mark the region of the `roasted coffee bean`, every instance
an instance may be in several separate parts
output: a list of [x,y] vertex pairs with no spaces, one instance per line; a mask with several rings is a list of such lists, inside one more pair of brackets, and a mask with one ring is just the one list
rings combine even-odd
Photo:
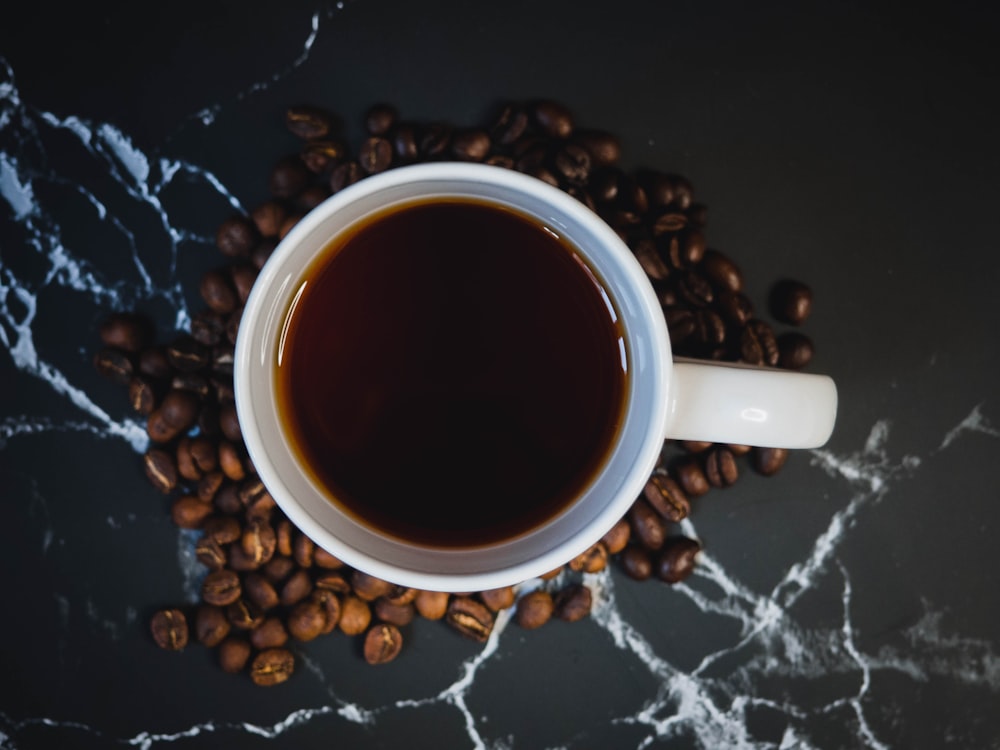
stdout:
[[294,638],[303,642],[311,641],[321,634],[326,624],[326,615],[324,609],[314,601],[308,599],[293,606],[288,615],[286,625],[289,634]]
[[741,359],[747,364],[777,366],[779,358],[779,352],[776,339],[770,325],[760,319],[750,319],[741,333],[740,342]]
[[250,572],[244,577],[242,585],[245,597],[266,613],[280,604],[280,598],[273,584],[263,575],[257,572]]
[[572,571],[587,573],[595,573],[601,571],[606,567],[609,555],[606,547],[599,541],[569,561],[567,565]]
[[371,628],[366,635],[363,646],[363,653],[366,662],[371,665],[378,665],[390,662],[398,656],[402,647],[402,636],[398,628],[393,625],[385,623],[380,623]]
[[247,256],[259,240],[260,235],[253,221],[244,215],[234,215],[223,221],[217,229],[215,239],[217,248],[227,257],[243,257]]
[[448,153],[452,130],[447,124],[440,122],[431,122],[422,131],[419,138],[419,152],[425,159],[432,160],[442,157]]
[[279,229],[278,240],[283,239],[303,217],[305,213],[298,211],[290,212]]
[[229,636],[222,641],[218,647],[219,664],[226,673],[239,673],[245,668],[252,652],[251,644],[243,637],[239,636]]
[[139,354],[137,368],[138,372],[156,380],[164,380],[170,377],[172,373],[172,369],[164,348],[159,346],[153,346],[145,349]]
[[182,495],[174,500],[171,506],[171,516],[174,524],[180,528],[189,529],[199,529],[205,520],[213,513],[214,509],[211,503],[202,502],[197,496],[189,495]]
[[769,307],[774,318],[781,322],[797,326],[802,324],[808,317],[811,312],[813,296],[811,288],[802,282],[792,279],[782,279],[773,285],[769,293]]
[[621,145],[618,137],[610,132],[592,129],[578,129],[573,133],[572,142],[585,148],[589,154],[593,165],[599,167],[605,167],[617,164],[621,157]]
[[228,556],[222,546],[209,536],[204,536],[196,542],[195,551],[196,559],[210,570],[218,570],[224,567],[228,561]]
[[707,248],[705,235],[700,229],[696,227],[689,226],[678,235],[680,246],[679,252],[681,261],[684,265],[693,266],[699,264],[703,259]]
[[[320,175],[327,174],[348,155],[347,145],[338,140],[322,139],[308,142],[304,144],[299,154],[303,163],[310,172]],[[305,189],[298,194],[300,198]]]
[[417,141],[417,128],[411,123],[401,123],[392,130],[391,138],[394,153],[398,161],[405,164],[415,161],[418,157],[419,153],[419,149]]
[[702,546],[695,540],[681,536],[669,538],[665,543],[657,558],[655,575],[662,581],[673,584],[684,580],[693,572],[698,554]]
[[229,440],[220,442],[218,449],[218,464],[222,472],[228,479],[238,482],[243,480],[246,476],[242,457],[236,445]]
[[747,445],[737,444],[728,444],[728,447],[733,454],[738,457],[743,456],[747,454],[752,450],[751,446]]
[[176,390],[180,390],[189,392],[195,395],[199,400],[207,398],[211,390],[211,386],[208,379],[204,374],[196,372],[177,373],[171,380],[170,388]]
[[743,284],[743,275],[739,268],[731,258],[715,249],[706,249],[700,265],[701,272],[717,290],[724,290],[732,292],[738,292],[742,290]]
[[268,187],[272,196],[279,199],[293,199],[309,182],[311,173],[297,154],[289,154],[278,159],[272,167],[268,180]]
[[490,139],[488,133],[484,130],[476,128],[465,128],[455,132],[451,141],[452,154],[459,160],[464,161],[479,162],[483,161],[489,152],[490,146]]
[[643,581],[649,578],[652,574],[652,561],[649,552],[643,547],[636,544],[630,544],[624,549],[620,555],[620,563],[625,573],[631,578],[638,581]]
[[[337,572],[324,572],[314,578],[314,587],[327,590],[343,595],[351,592],[351,585],[341,573]],[[397,600],[393,603],[408,603],[408,601]]]
[[351,581],[352,587],[356,595],[367,601],[373,601],[379,597],[389,594],[393,589],[393,584],[364,572],[359,570],[353,570],[351,577]]
[[227,547],[227,566],[234,571],[243,572],[247,572],[257,570],[262,565],[244,552],[241,544],[232,544]]
[[751,454],[751,461],[752,465],[757,472],[765,476],[771,476],[777,473],[784,465],[789,455],[788,449],[781,448],[761,447],[755,447]]
[[293,556],[293,539],[295,534],[295,530],[289,519],[282,519],[277,522],[276,527],[277,553],[287,557]]
[[235,541],[241,537],[242,531],[240,524],[237,519],[227,515],[214,515],[205,521],[203,528],[204,536],[212,539],[221,545],[228,544]]
[[414,602],[415,607],[422,618],[430,620],[439,620],[443,618],[447,611],[450,595],[445,592],[441,592],[422,590],[418,592]]
[[494,612],[511,607],[515,601],[515,594],[513,586],[507,586],[488,590],[479,592],[479,598],[490,610]]
[[372,617],[371,609],[369,604],[353,594],[348,594],[341,600],[341,612],[338,624],[339,629],[347,635],[351,636],[361,634],[369,627]]
[[93,360],[95,368],[99,374],[113,382],[123,385],[129,385],[134,372],[134,366],[130,355],[123,350],[111,347],[104,347],[96,353]]
[[[236,303],[232,308],[234,311],[237,307],[245,304],[247,300],[258,275],[257,269],[250,262],[239,262],[230,264],[228,271],[230,284],[236,295]],[[213,361],[214,369],[219,369],[217,361]]]
[[574,119],[568,108],[559,102],[548,100],[531,102],[530,109],[533,120],[546,135],[557,138],[567,138],[573,133]]
[[280,600],[282,605],[287,606],[292,606],[304,600],[311,592],[313,588],[313,583],[307,571],[300,569],[292,573],[283,584],[280,591]]
[[683,343],[693,336],[697,329],[697,323],[694,313],[689,309],[678,307],[664,308],[664,315],[670,338],[672,344],[677,345]]
[[678,297],[692,307],[700,308],[711,304],[714,298],[714,293],[710,283],[698,273],[692,270],[688,270],[680,274],[674,276],[674,287]]
[[276,536],[273,528],[266,521],[255,519],[250,521],[244,529],[242,540],[243,551],[258,564],[266,563],[274,554],[276,546]]
[[383,598],[379,598],[374,603],[373,607],[375,617],[380,621],[394,625],[398,627],[403,627],[409,624],[414,618],[417,613],[413,604],[395,604]]
[[293,205],[300,210],[296,213],[306,214],[315,208],[328,198],[331,194],[329,187],[321,184],[312,184],[305,187],[296,197]]
[[196,493],[199,500],[206,504],[210,504],[225,481],[225,476],[221,470],[215,470],[204,475],[198,480],[196,488]]
[[199,289],[201,297],[211,310],[220,314],[227,314],[233,311],[237,304],[237,297],[229,277],[222,271],[218,269],[213,269],[206,272],[202,275]]
[[323,138],[327,137],[333,129],[335,124],[335,119],[332,113],[314,105],[297,105],[287,108],[285,115],[285,124],[289,131],[295,136],[304,140]]
[[214,605],[202,604],[197,609],[195,621],[195,631],[198,642],[207,647],[213,648],[221,643],[229,634],[232,626],[227,618],[223,608]]
[[716,446],[708,451],[705,457],[705,474],[710,485],[717,488],[728,487],[734,484],[738,478],[738,469],[735,457],[729,449],[723,446]]
[[183,436],[178,442],[176,449],[176,455],[178,474],[188,481],[197,481],[207,472],[216,469],[216,450],[211,441],[201,436],[193,437]]
[[363,170],[369,174],[375,174],[384,171],[390,167],[392,159],[392,147],[389,141],[384,138],[373,136],[365,140],[360,147],[357,158],[358,162]]
[[313,556],[313,563],[316,567],[328,570],[337,570],[344,567],[344,563],[326,550],[318,546],[315,546]]
[[652,509],[665,520],[672,523],[678,523],[688,517],[690,513],[690,502],[678,483],[666,474],[653,473],[647,482],[643,491],[643,497]]
[[289,637],[287,630],[279,617],[271,616],[264,619],[259,627],[252,630],[249,635],[250,641],[254,648],[262,651],[267,649],[285,647]]
[[258,204],[251,212],[251,218],[261,238],[276,238],[281,226],[287,217],[288,211],[285,204],[278,200],[271,199]]
[[592,592],[588,587],[580,583],[571,583],[556,593],[553,598],[554,609],[553,614],[558,618],[567,622],[576,622],[589,615],[592,607]]
[[710,355],[717,350],[725,351],[721,347],[725,343],[727,330],[724,320],[714,310],[703,308],[696,311],[694,315],[695,329],[693,336],[701,353]]
[[169,361],[172,367],[181,372],[186,373],[195,372],[204,368],[209,364],[210,354],[210,349],[196,340],[191,334],[183,333],[176,336],[168,345],[165,350]]
[[551,580],[555,578],[561,574],[564,570],[565,566],[559,566],[539,576],[540,579],[544,581]]
[[689,498],[702,496],[709,491],[710,485],[699,462],[693,458],[678,460],[672,468],[671,474]]
[[329,634],[335,629],[339,621],[341,614],[340,600],[336,594],[330,590],[322,588],[315,588],[308,599],[318,605],[324,611],[324,624],[321,634]]
[[208,347],[216,346],[224,337],[225,317],[208,308],[202,308],[192,317],[190,328],[191,336],[199,343]]
[[652,279],[658,281],[666,280],[670,275],[670,268],[663,260],[654,242],[648,239],[643,239],[636,242],[633,251],[636,257],[646,274]]
[[529,119],[527,114],[522,107],[513,103],[505,103],[494,119],[490,130],[490,134],[493,141],[502,146],[509,146],[524,134],[528,127]]
[[445,616],[445,621],[461,634],[471,639],[484,643],[489,637],[492,631],[494,622],[492,613],[484,604],[468,596],[456,596],[450,598]]
[[619,168],[602,168],[592,172],[589,187],[591,193],[598,204],[611,204],[617,201],[621,183],[624,179],[624,173]]
[[693,197],[693,187],[688,179],[680,175],[672,174],[667,176],[673,182],[673,197],[672,204],[685,211],[692,205]]
[[146,318],[135,313],[127,312],[114,312],[105,317],[98,329],[99,336],[104,346],[133,354],[137,354],[149,344],[152,338],[152,328],[150,323]]
[[298,565],[303,568],[308,568],[313,565],[315,550],[315,543],[308,536],[301,532],[294,533],[292,548],[292,555]]
[[777,341],[779,353],[778,366],[787,369],[799,370],[805,368],[812,359],[814,351],[813,342],[808,336],[796,331],[789,331],[778,336]]
[[526,629],[536,629],[547,623],[551,618],[554,611],[554,602],[551,594],[547,590],[537,589],[524,595],[518,600],[514,618],[519,626]]
[[505,154],[492,154],[486,158],[485,163],[492,166],[495,166],[507,169],[515,169],[515,163],[513,157]]
[[222,607],[227,606],[241,598],[242,589],[239,577],[234,571],[224,569],[216,571],[209,572],[203,580],[201,591],[202,600],[206,603]]
[[185,429],[167,423],[160,409],[158,408],[152,411],[147,418],[146,431],[151,441],[157,444],[165,444],[177,437]]
[[250,254],[250,261],[253,266],[259,270],[263,268],[264,265],[271,255],[277,244],[277,236],[263,239],[255,245]]
[[242,433],[239,424],[235,403],[228,403],[221,406],[219,410],[219,426],[224,436],[229,440],[235,443],[242,443]]
[[753,306],[748,297],[741,293],[723,290],[716,294],[714,306],[726,321],[735,326],[742,327],[753,317]]
[[287,581],[290,576],[296,568],[296,565],[291,558],[279,555],[275,555],[270,561],[263,566],[262,571],[268,581],[275,585],[280,585]]
[[662,518],[645,499],[639,498],[632,505],[627,514],[631,527],[631,538],[647,549],[657,549],[661,547],[666,534],[666,529]]
[[647,195],[650,207],[662,210],[674,202],[674,182],[668,174],[654,170],[643,169],[638,171],[637,180],[643,187]]
[[591,156],[585,147],[571,143],[570,142],[556,152],[554,159],[554,165],[557,173],[569,183],[578,185],[584,183],[588,178],[591,167]]
[[367,133],[372,136],[383,136],[390,132],[396,124],[398,120],[398,112],[396,108],[388,103],[380,102],[370,106],[366,112],[364,122]]
[[153,615],[150,625],[152,635],[157,645],[162,649],[179,651],[184,649],[187,645],[189,636],[187,620],[185,615],[181,610],[172,608],[158,611]]
[[630,539],[631,533],[631,528],[627,518],[623,518],[618,520],[600,540],[608,551],[609,555],[616,555],[624,549]]
[[252,630],[260,625],[264,620],[264,612],[252,602],[242,598],[225,607],[225,615],[227,619],[233,627],[239,630]]
[[171,454],[165,450],[154,447],[146,452],[143,459],[145,474],[152,485],[163,494],[168,494],[176,488],[178,480],[177,468]]
[[667,234],[675,234],[686,228],[688,221],[687,217],[682,211],[673,211],[667,210],[657,216],[652,223],[650,228],[654,238]]
[[251,665],[250,675],[253,682],[259,686],[272,686],[288,681],[294,670],[294,656],[291,651],[284,648],[272,648],[261,651],[255,656]]

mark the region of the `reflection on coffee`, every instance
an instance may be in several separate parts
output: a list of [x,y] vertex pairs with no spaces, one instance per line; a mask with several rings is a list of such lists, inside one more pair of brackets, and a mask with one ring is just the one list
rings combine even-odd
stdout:
[[406,203],[367,218],[328,245],[306,270],[287,315],[279,357],[276,397],[299,458],[335,504],[384,533],[433,546],[456,547],[495,542],[529,531],[563,510],[595,474],[615,440],[625,408],[627,372],[623,333],[599,280],[571,245],[535,220],[508,209],[468,199],[437,199]]

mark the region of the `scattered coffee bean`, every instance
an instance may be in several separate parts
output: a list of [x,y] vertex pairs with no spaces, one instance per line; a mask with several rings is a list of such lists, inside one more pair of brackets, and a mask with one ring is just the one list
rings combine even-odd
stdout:
[[290,635],[300,641],[306,642],[312,640],[321,634],[326,624],[326,614],[319,604],[311,600],[306,600],[294,605],[290,611],[287,620],[287,628]]
[[177,487],[178,473],[174,460],[170,453],[162,449],[154,448],[147,451],[144,456],[144,467],[146,475],[152,485],[163,494],[168,494]]
[[376,136],[383,136],[389,133],[395,125],[398,119],[398,113],[395,107],[386,103],[378,103],[371,106],[368,110],[365,117],[365,126],[369,135]]
[[334,115],[321,108],[311,105],[298,105],[287,108],[285,116],[285,123],[289,131],[295,136],[304,140],[311,140],[327,137],[333,129],[335,121]]
[[445,616],[446,622],[461,634],[476,641],[483,642],[487,641],[492,631],[494,622],[493,615],[485,605],[467,596],[456,596],[450,598]]
[[243,636],[228,636],[218,646],[219,663],[223,671],[230,673],[240,673],[246,666],[252,651],[251,644]]
[[604,544],[599,541],[586,550],[569,561],[567,565],[571,570],[586,573],[595,573],[601,571],[606,567],[608,558],[608,552]]
[[511,607],[515,601],[515,592],[512,586],[505,587],[483,591],[479,593],[479,598],[490,610],[494,612]]
[[376,618],[382,622],[394,625],[398,627],[403,627],[409,624],[417,614],[413,604],[395,604],[383,598],[380,598],[374,602],[374,614]]
[[551,618],[554,611],[554,603],[552,595],[548,591],[537,589],[524,595],[518,600],[515,615],[515,620],[520,627],[527,629],[536,629],[547,623]]
[[662,581],[673,584],[684,580],[694,571],[696,555],[701,551],[701,545],[696,541],[687,537],[680,536],[668,538],[659,554],[656,563],[656,575]]
[[149,321],[144,317],[135,313],[127,312],[114,312],[107,316],[100,324],[98,328],[99,337],[106,347],[123,351],[128,353],[137,354],[149,344],[152,338],[152,327]]
[[557,592],[553,598],[554,608],[553,612],[556,617],[564,621],[575,622],[582,619],[590,614],[592,606],[592,592],[588,587],[580,583],[572,583]]
[[132,359],[125,351],[112,347],[105,347],[94,355],[94,364],[97,371],[103,376],[114,382],[127,386],[131,381],[134,370]]
[[236,215],[228,218],[221,223],[217,229],[215,238],[217,246],[224,256],[232,258],[247,256],[259,240],[260,236],[256,226],[250,218],[242,215]]
[[670,523],[678,523],[688,517],[690,513],[690,503],[679,484],[666,474],[653,473],[646,484],[643,493],[643,497],[652,509],[661,517]]
[[251,631],[249,636],[252,646],[260,651],[285,646],[289,638],[288,633],[280,618],[272,616],[264,619],[260,626]]
[[361,634],[367,630],[372,619],[372,614],[370,606],[367,602],[352,594],[343,597],[341,604],[341,612],[338,625],[341,631],[350,636]]
[[735,457],[729,448],[722,446],[717,446],[708,451],[705,457],[705,473],[710,485],[717,488],[728,487],[734,484],[738,477],[738,469]]
[[620,558],[621,565],[626,574],[631,578],[638,581],[643,581],[649,578],[652,574],[652,561],[649,552],[643,547],[637,544],[630,544],[622,552]]
[[601,542],[607,550],[609,555],[616,555],[624,549],[630,539],[631,533],[630,523],[626,517],[618,520],[607,533],[601,538]]
[[153,615],[150,626],[153,638],[158,646],[163,649],[179,651],[186,647],[189,635],[187,622],[185,614],[179,609],[172,608],[159,611]]
[[707,493],[710,488],[709,482],[698,460],[692,457],[678,460],[673,468],[672,475],[683,490],[690,497],[699,497]]
[[814,351],[813,342],[809,337],[797,331],[789,331],[778,336],[777,341],[779,353],[778,366],[787,369],[800,370],[806,367],[812,359]]
[[797,326],[802,324],[811,313],[813,296],[811,288],[802,282],[791,279],[782,279],[773,286],[769,294],[769,302],[770,310],[775,319],[781,322]]
[[402,635],[396,626],[385,623],[381,623],[372,627],[366,634],[363,647],[364,658],[368,664],[375,665],[385,664],[395,659],[400,653],[402,646]]
[[207,647],[212,648],[220,644],[229,634],[232,626],[227,618],[224,610],[219,606],[207,604],[201,604],[196,612],[195,625],[195,631],[198,642]]
[[781,448],[755,447],[751,453],[752,465],[757,472],[765,476],[771,476],[777,473],[783,466],[787,460],[789,453],[788,449]]
[[415,606],[421,617],[430,620],[439,620],[445,617],[447,611],[449,599],[449,594],[442,592],[420,590],[414,602]]
[[251,679],[257,686],[273,686],[287,681],[294,671],[294,656],[291,651],[284,648],[270,648],[260,652],[255,656],[251,666]]
[[226,606],[238,600],[242,593],[242,589],[239,577],[234,571],[222,569],[224,570],[213,571],[207,574],[202,583],[201,596],[204,602],[222,607]]

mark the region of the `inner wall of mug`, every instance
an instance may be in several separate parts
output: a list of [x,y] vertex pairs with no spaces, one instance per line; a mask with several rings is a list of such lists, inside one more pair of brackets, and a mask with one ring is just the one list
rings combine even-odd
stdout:
[[[662,448],[670,359],[669,342],[659,305],[645,275],[626,246],[603,221],[576,199],[531,177],[497,167],[448,163],[404,167],[371,177],[337,193],[307,215],[278,246],[259,276],[245,308],[237,344],[236,394],[238,411],[248,450],[261,479],[292,522],[343,562],[399,584],[444,590],[485,589],[525,580],[560,566],[592,544],[623,515],[640,492]],[[288,439],[283,439],[275,392],[275,358],[288,303],[288,291],[297,287],[304,268],[340,231],[371,213],[399,203],[435,196],[463,196],[493,202],[527,214],[569,240],[586,257],[611,296],[622,320],[628,354],[625,418],[616,444],[582,496],[558,515],[526,533],[503,542],[471,548],[445,549],[403,542],[365,526],[336,506],[301,467]],[[587,248],[609,247],[595,258]]]

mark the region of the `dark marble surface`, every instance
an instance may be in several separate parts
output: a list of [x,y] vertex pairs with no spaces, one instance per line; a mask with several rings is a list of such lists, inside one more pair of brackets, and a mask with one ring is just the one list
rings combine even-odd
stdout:
[[[996,341],[1000,183],[997,16],[986,4],[948,3],[927,12],[878,10],[866,3],[477,3],[356,1],[340,3],[33,4],[0,10],[0,491],[2,502],[0,653],[0,748],[196,747],[697,748],[1000,748],[998,597],[993,571],[1000,514],[995,466],[1000,434]],[[832,374],[841,390],[838,426],[826,447],[796,453],[776,478],[745,475],[734,487],[701,497],[684,529],[706,546],[697,574],[678,586],[632,582],[616,569],[589,577],[597,602],[591,619],[524,632],[504,616],[485,647],[463,639],[439,622],[411,625],[404,653],[390,665],[367,667],[347,637],[328,637],[297,647],[299,669],[287,684],[266,690],[220,671],[206,648],[161,652],[148,635],[148,616],[159,607],[194,601],[201,569],[192,559],[193,532],[179,532],[140,469],[145,437],[120,388],[95,374],[98,321],[114,309],[146,309],[169,332],[200,306],[195,280],[215,259],[213,229],[232,208],[245,209],[265,197],[267,167],[292,145],[280,115],[292,102],[322,103],[339,113],[355,136],[365,107],[386,99],[411,118],[477,122],[496,99],[540,96],[565,101],[582,125],[611,129],[623,138],[625,164],[681,172],[709,207],[708,241],[740,262],[758,305],[773,279],[790,275],[812,283],[817,305],[805,328],[818,345],[811,371]]]

